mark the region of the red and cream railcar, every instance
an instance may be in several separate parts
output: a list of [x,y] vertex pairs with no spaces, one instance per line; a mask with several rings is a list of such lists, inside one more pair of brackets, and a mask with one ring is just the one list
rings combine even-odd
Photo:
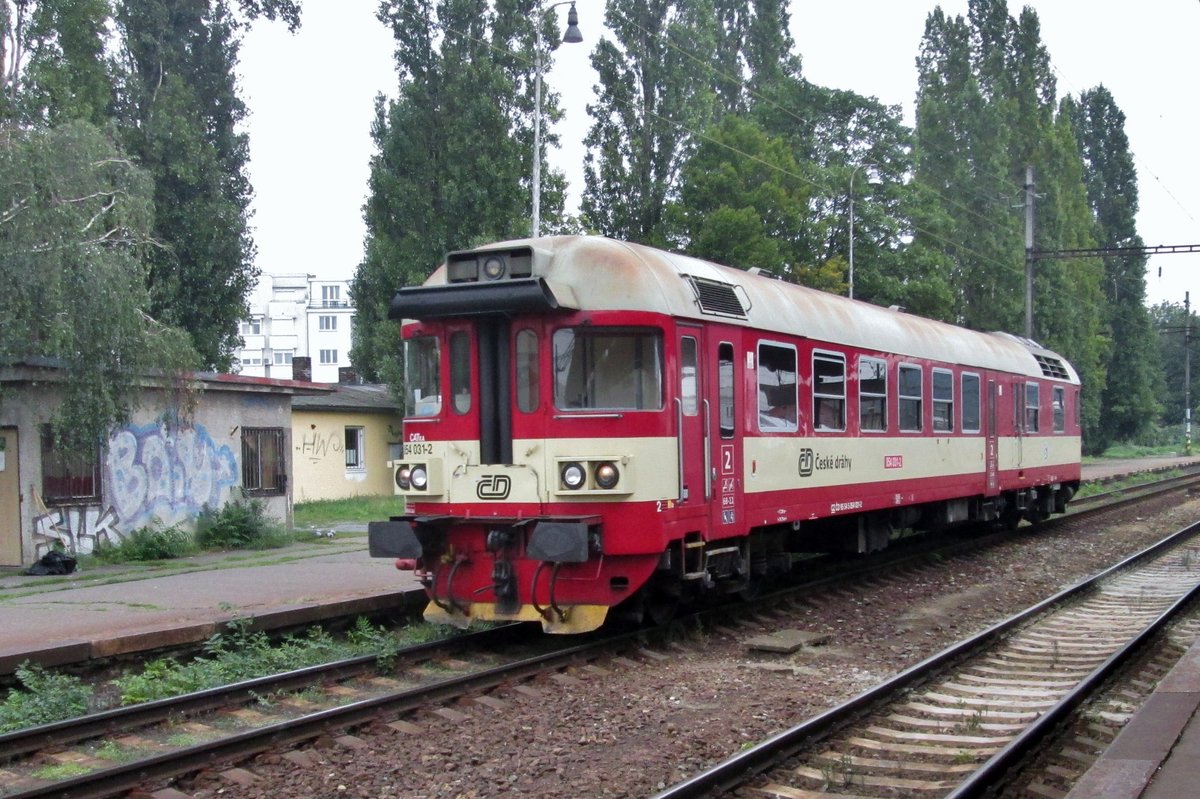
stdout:
[[1079,381],[1063,358],[1017,336],[976,332],[679,255],[603,238],[563,237],[509,242],[452,254],[423,286],[400,289],[392,301],[391,317],[404,322],[406,388],[403,457],[391,465],[409,513],[369,525],[371,552],[416,569],[430,596],[430,620],[513,619],[540,621],[548,632],[591,631],[617,605],[658,614],[689,593],[750,590],[767,575],[788,570],[797,552],[878,550],[900,528],[939,528],[963,522],[1039,520],[1063,509],[1080,482]]

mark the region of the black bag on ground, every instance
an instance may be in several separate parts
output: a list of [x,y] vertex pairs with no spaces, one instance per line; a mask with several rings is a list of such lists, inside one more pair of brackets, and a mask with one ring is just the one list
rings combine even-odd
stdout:
[[45,555],[36,563],[24,570],[21,574],[38,576],[43,575],[66,575],[74,572],[76,565],[76,558],[53,549]]

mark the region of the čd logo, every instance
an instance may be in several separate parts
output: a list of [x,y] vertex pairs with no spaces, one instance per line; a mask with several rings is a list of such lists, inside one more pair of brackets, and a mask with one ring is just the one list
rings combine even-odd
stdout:
[[814,451],[810,448],[803,448],[800,453],[798,466],[799,470],[800,477],[809,477],[813,473],[814,465]]
[[477,497],[482,500],[501,500],[508,498],[511,488],[511,478],[506,475],[484,475],[477,484]]

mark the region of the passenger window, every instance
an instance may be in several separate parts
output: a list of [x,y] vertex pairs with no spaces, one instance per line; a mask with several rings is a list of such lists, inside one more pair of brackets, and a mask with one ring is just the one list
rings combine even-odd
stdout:
[[720,343],[718,350],[718,421],[721,439],[732,439],[735,433],[734,376],[733,346],[729,343]]
[[813,421],[815,429],[819,431],[841,431],[845,429],[845,396],[845,359],[843,355],[830,353],[813,353]]
[[471,410],[471,377],[470,338],[466,332],[454,332],[450,337],[451,394],[453,399],[453,409],[458,414],[465,414]]
[[898,373],[898,405],[900,430],[904,432],[920,432],[922,428],[922,371],[919,366],[909,365],[900,365]]
[[697,342],[695,338],[684,336],[681,340],[680,367],[680,382],[679,391],[683,414],[689,416],[697,415],[698,409],[697,360]]
[[1052,403],[1053,427],[1054,432],[1063,432],[1065,429],[1065,389],[1061,387],[1054,387]]
[[887,365],[884,360],[860,356],[858,367],[860,426],[861,431],[883,432],[887,430]]
[[933,429],[938,432],[953,432],[953,375],[949,370],[935,368],[932,373]]
[[537,410],[540,400],[538,349],[538,335],[533,329],[521,329],[516,336],[516,363],[517,375],[516,383],[518,408],[521,412],[530,413]]
[[1025,394],[1025,426],[1026,432],[1033,433],[1039,432],[1039,422],[1040,402],[1039,385],[1035,383],[1027,383]]
[[961,380],[962,431],[966,433],[976,433],[980,432],[981,412],[980,399],[981,381],[979,376],[974,374],[963,374]]
[[760,432],[795,432],[798,428],[797,401],[796,349],[790,345],[760,343],[758,350],[758,421]]

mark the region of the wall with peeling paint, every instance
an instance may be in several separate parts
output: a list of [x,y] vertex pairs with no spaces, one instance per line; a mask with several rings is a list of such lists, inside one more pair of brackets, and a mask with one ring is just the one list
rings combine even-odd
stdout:
[[[291,452],[291,388],[281,381],[252,383],[223,376],[207,379],[193,414],[183,422],[164,411],[163,393],[148,389],[129,423],[112,432],[101,453],[99,502],[64,504],[47,503],[41,496],[42,470],[39,430],[51,417],[57,405],[53,378],[41,380],[15,369],[0,371],[5,396],[0,408],[0,426],[19,429],[21,444],[17,466],[20,476],[22,562],[29,565],[56,546],[77,554],[89,554],[101,542],[117,543],[136,529],[156,523],[191,527],[204,507],[217,508],[246,495],[242,488],[242,428],[279,428],[284,434],[284,452]],[[270,515],[287,524],[291,523],[291,458],[283,493],[260,497]]]

